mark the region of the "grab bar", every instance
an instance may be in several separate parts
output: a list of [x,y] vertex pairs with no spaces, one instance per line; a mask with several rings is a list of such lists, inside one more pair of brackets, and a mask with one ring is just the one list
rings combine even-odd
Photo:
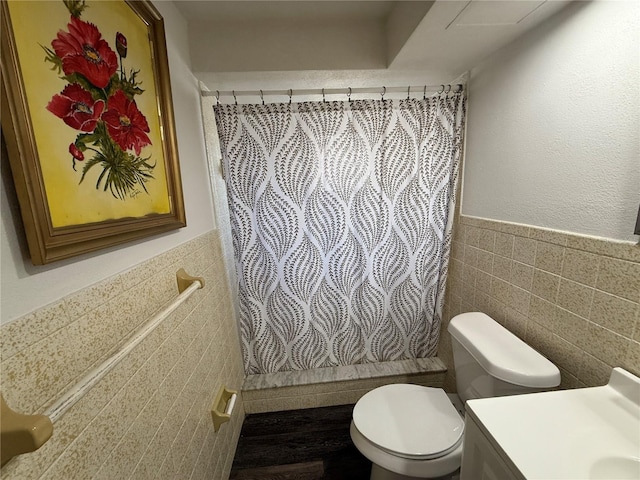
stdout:
[[[125,357],[138,345],[160,324],[198,289],[203,288],[205,283],[203,278],[190,276],[181,268],[176,274],[177,283],[180,294],[161,312],[155,316],[130,338],[126,344],[109,358],[88,373],[54,403],[46,409],[43,415],[47,417],[53,424],[74,405],[93,387],[103,378]],[[5,434],[10,434],[5,429],[5,422],[2,422],[1,431],[2,436],[1,440],[4,444]],[[33,431],[33,425],[25,423],[23,428],[25,432]],[[36,447],[20,452],[25,453],[36,450],[43,442]],[[9,460],[2,458],[2,464]],[[17,429],[12,424],[12,430]],[[23,416],[27,419],[31,416]]]

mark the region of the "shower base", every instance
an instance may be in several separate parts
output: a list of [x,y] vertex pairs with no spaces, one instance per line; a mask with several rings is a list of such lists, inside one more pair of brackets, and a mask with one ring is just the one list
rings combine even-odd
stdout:
[[376,387],[393,383],[410,383],[433,387],[442,387],[446,372],[445,364],[437,357],[405,360],[356,365],[322,368],[300,371],[291,371],[247,376],[242,389],[242,394],[246,413],[261,413],[339,405],[354,404],[364,394]]

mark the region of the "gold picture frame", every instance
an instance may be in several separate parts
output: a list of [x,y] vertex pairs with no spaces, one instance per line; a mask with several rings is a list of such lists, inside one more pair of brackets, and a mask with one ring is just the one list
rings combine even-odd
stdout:
[[72,0],[25,2],[1,1],[1,122],[32,262],[37,266],[186,226],[163,18],[149,1],[98,1]]

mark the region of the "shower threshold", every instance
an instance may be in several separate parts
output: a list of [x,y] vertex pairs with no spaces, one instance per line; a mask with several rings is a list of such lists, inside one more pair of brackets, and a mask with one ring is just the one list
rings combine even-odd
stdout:
[[362,395],[376,387],[392,383],[411,383],[434,387],[442,387],[446,371],[444,363],[436,357],[313,369],[301,371],[291,371],[248,376],[245,380],[242,391],[246,413],[258,413],[320,407],[336,405],[354,404]]

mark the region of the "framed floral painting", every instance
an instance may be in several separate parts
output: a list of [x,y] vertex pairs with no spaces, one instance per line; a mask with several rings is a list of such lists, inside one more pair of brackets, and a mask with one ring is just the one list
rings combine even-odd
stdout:
[[37,1],[8,0],[1,2],[2,134],[6,143],[32,261],[36,264],[42,264],[186,226],[176,140],[163,19],[151,3],[146,1],[101,1],[79,0]]

